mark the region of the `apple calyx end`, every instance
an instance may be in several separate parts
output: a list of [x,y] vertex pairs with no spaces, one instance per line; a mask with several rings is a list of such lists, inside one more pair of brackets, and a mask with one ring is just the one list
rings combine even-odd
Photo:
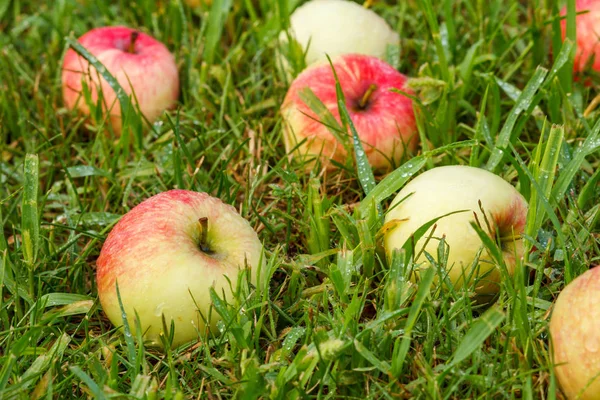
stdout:
[[132,31],[130,37],[130,42],[128,48],[127,47],[127,52],[131,54],[135,54],[135,43],[137,39],[139,36],[139,32],[137,31]]

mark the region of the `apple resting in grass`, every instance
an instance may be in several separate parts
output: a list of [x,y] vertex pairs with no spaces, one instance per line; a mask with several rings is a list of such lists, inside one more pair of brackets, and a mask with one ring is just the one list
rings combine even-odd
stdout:
[[[307,65],[326,60],[326,53],[332,58],[344,54],[355,53],[368,55],[380,58],[385,58],[387,45],[399,45],[399,35],[390,28],[386,21],[374,12],[356,3],[346,0],[314,0],[306,3],[296,9],[290,18],[290,36],[298,42],[306,54],[305,61]],[[279,38],[285,43],[287,42],[287,33],[283,31]]]
[[[465,166],[445,166],[431,169],[412,180],[395,197],[385,218],[389,228],[384,237],[384,244],[388,258],[392,255],[393,250],[401,248],[417,229],[434,219],[452,212],[463,210],[467,211],[447,216],[437,221],[435,231],[429,242],[425,245],[433,227],[415,244],[415,253],[424,248],[436,260],[440,237],[444,237],[449,250],[446,268],[450,279],[457,288],[462,286],[468,277],[472,277],[470,283],[476,280],[475,292],[481,295],[492,295],[498,292],[501,272],[485,249],[479,256],[478,271],[473,271],[474,260],[484,245],[470,222],[476,222],[475,213],[482,229],[495,239],[499,233],[503,258],[508,270],[512,274],[517,262],[523,255],[523,246],[521,235],[525,228],[528,205],[522,195],[510,184],[495,174],[482,169]],[[421,266],[425,267],[429,265],[425,255],[421,254],[416,261]]]
[[[91,54],[95,56],[118,81],[123,89],[138,106],[142,114],[151,122],[155,121],[165,110],[175,105],[179,94],[179,81],[178,72],[174,57],[162,43],[147,35],[130,28],[117,26],[93,29],[77,39]],[[99,89],[104,101],[104,110],[110,111],[110,121],[115,133],[119,134],[121,130],[121,109],[116,94],[110,86],[85,59],[77,54],[73,49],[69,49],[65,55],[62,71],[62,86],[64,100],[68,108],[80,110],[84,115],[90,115],[90,110],[85,98],[82,81],[90,89],[92,104],[97,105]]]
[[561,387],[568,399],[592,400],[600,398],[600,307],[600,267],[594,267],[575,279],[564,288],[555,302],[549,327],[551,335],[554,369]]
[[[405,154],[413,152],[418,144],[418,136],[412,102],[410,98],[391,90],[395,89],[408,93],[412,93],[405,85],[407,78],[385,62],[370,56],[351,54],[341,56],[332,61],[344,94],[346,107],[355,126],[371,166],[376,170],[387,170],[397,165]],[[309,88],[314,93],[340,123],[340,119],[333,72],[329,63],[325,62],[308,68],[295,79],[288,91],[281,108],[284,124],[284,140],[287,151],[304,162],[307,170],[313,169],[315,159],[320,159],[322,166],[330,169],[334,167],[330,160],[343,164],[349,156],[343,143],[338,142],[328,128],[303,100],[302,93]],[[352,137],[348,131],[348,141],[351,150]]]
[[[577,46],[574,63],[574,72],[583,72],[590,61],[593,70],[600,71],[600,2],[595,0],[577,0],[575,5],[577,13],[583,13],[576,16],[576,44]],[[561,21],[562,38],[566,38],[566,18]],[[566,16],[567,10],[565,5],[561,12],[561,16]]]
[[[116,291],[117,283],[130,327],[135,330],[135,316],[137,311],[145,339],[155,344],[160,344],[159,335],[163,332],[162,318],[163,314],[168,328],[173,320],[175,327],[173,346],[196,339],[205,329],[204,318],[208,318],[211,302],[209,288],[213,286],[218,295],[231,300],[231,287],[235,288],[240,269],[250,268],[251,282],[255,284],[262,254],[262,246],[257,235],[246,220],[238,214],[234,208],[207,194],[181,190],[171,190],[154,196],[137,205],[118,222],[106,239],[97,262],[97,281],[99,297],[104,311],[115,326],[122,326],[122,317]],[[214,309],[211,313],[210,327],[214,329],[219,317]]]

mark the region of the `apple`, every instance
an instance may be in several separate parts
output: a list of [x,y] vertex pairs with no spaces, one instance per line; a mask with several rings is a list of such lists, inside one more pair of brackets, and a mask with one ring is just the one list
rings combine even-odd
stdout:
[[549,327],[552,343],[552,347],[554,370],[562,389],[568,399],[600,399],[600,310],[597,306],[600,302],[600,267],[593,267],[569,283],[560,293],[554,305]]
[[[117,80],[125,92],[130,96],[141,112],[150,122],[154,122],[165,110],[174,106],[179,96],[179,81],[178,70],[173,56],[163,44],[151,37],[134,29],[120,26],[95,28],[77,39],[90,53],[96,57]],[[121,110],[116,94],[110,86],[85,59],[77,54],[73,49],[69,49],[65,55],[62,70],[62,87],[65,104],[70,109],[77,109],[85,115],[90,115],[90,109],[85,99],[82,85],[84,81],[91,93],[91,98],[95,105],[98,100],[98,91],[102,93],[104,110],[109,112],[112,128],[117,135],[121,132]]]
[[[301,46],[305,53],[305,61],[307,65],[326,60],[326,53],[332,58],[340,55],[352,53],[357,54],[363,54],[381,58],[385,58],[387,45],[399,45],[399,35],[391,29],[384,19],[371,10],[351,1],[345,0],[312,0],[297,8],[291,15],[289,33]],[[285,45],[288,36],[285,31],[280,34],[280,39]]]
[[[171,190],[154,196],[142,202],[123,216],[108,235],[97,261],[97,282],[99,298],[105,313],[115,326],[122,326],[122,315],[117,295],[117,284],[129,325],[135,331],[135,320],[137,312],[144,339],[155,345],[160,345],[160,336],[163,332],[162,319],[164,315],[168,328],[173,320],[175,327],[173,345],[177,345],[196,339],[205,329],[211,303],[209,290],[212,286],[220,297],[223,293],[226,299],[232,299],[232,288],[236,287],[238,272],[249,267],[251,283],[256,283],[258,270],[262,265],[262,246],[256,233],[249,224],[234,208],[207,194],[183,190]],[[212,310],[209,327],[214,331],[220,316]]]
[[[475,292],[482,296],[492,295],[498,292],[501,273],[485,250],[480,255],[477,271],[473,271],[473,264],[484,244],[470,223],[479,221],[480,226],[494,239],[499,231],[503,258],[510,274],[513,273],[518,259],[522,257],[524,252],[521,236],[525,228],[528,206],[523,196],[510,184],[495,174],[482,169],[466,166],[445,166],[434,168],[421,174],[403,187],[392,202],[385,218],[389,228],[384,235],[384,246],[389,259],[393,250],[401,248],[421,226],[434,219],[456,211],[468,210],[444,217],[437,221],[434,233],[428,242],[433,227],[420,239],[415,244],[415,250],[418,254],[422,248],[437,260],[439,240],[443,236],[449,248],[446,268],[449,278],[456,288],[479,279],[476,283]],[[426,256],[422,253],[415,261],[423,267],[429,266]],[[471,275],[472,281],[464,282]]]
[[[593,0],[578,0],[575,2],[576,12],[581,14],[576,16],[576,43],[577,47],[574,62],[574,72],[583,72],[586,68],[587,64],[593,60],[591,67],[596,71],[600,71],[600,2]],[[561,21],[562,38],[566,38],[566,18]],[[566,16],[567,10],[566,5],[561,12],[561,16]]]
[[[411,93],[405,84],[408,78],[380,59],[366,55],[350,54],[341,56],[332,61],[344,93],[346,106],[358,133],[368,159],[374,170],[387,170],[396,165],[406,154],[414,151],[418,142],[418,136],[412,102],[410,98],[391,90],[395,89]],[[284,122],[284,142],[288,153],[296,156],[304,163],[307,170],[313,169],[315,159],[320,159],[322,165],[328,169],[334,168],[331,159],[343,164],[349,156],[343,144],[338,142],[321,120],[301,98],[301,92],[309,87],[340,123],[333,71],[329,63],[325,62],[307,68],[293,81],[282,104],[281,111]]]

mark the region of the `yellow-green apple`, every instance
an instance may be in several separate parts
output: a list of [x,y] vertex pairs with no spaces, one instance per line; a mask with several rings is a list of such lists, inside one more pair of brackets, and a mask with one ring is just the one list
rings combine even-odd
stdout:
[[[371,166],[376,170],[386,170],[396,165],[406,153],[413,152],[418,144],[418,136],[412,102],[410,98],[391,89],[412,93],[406,86],[407,78],[382,60],[367,55],[349,54],[338,57],[332,61],[344,94],[346,107],[355,126]],[[320,159],[322,166],[331,169],[334,165],[329,161],[334,160],[339,163],[344,163],[349,156],[343,144],[338,142],[328,128],[303,100],[301,93],[309,88],[340,123],[333,71],[329,62],[324,62],[307,68],[294,80],[288,91],[281,108],[284,124],[284,141],[288,152],[298,157],[305,165],[307,169],[313,169],[315,159]]]
[[[171,190],[154,196],[137,205],[120,220],[108,235],[97,261],[97,282],[99,297],[104,311],[115,326],[122,326],[122,316],[117,295],[117,284],[129,324],[133,330],[137,313],[145,339],[155,344],[160,344],[159,335],[163,332],[162,319],[163,315],[169,327],[172,320],[175,325],[173,346],[198,338],[198,332],[203,333],[211,304],[209,289],[213,287],[218,294],[230,300],[232,291],[236,286],[239,271],[248,268],[252,283],[256,283],[257,272],[261,264],[262,246],[256,233],[249,224],[234,208],[207,194],[183,190]],[[209,326],[214,329],[219,318],[216,312],[212,311]]]
[[[472,277],[471,283],[477,279],[475,290],[480,296],[491,295],[498,292],[501,272],[485,249],[481,254],[477,269],[473,272],[473,264],[484,245],[471,223],[476,222],[494,239],[499,234],[502,253],[508,271],[512,274],[518,261],[523,255],[523,245],[521,235],[525,228],[528,206],[523,196],[511,184],[494,174],[482,169],[466,166],[444,166],[435,168],[423,173],[404,186],[392,202],[384,221],[389,224],[384,236],[384,246],[389,258],[394,250],[401,248],[421,226],[434,219],[454,212],[467,210],[441,218],[437,223],[432,237],[433,226],[415,245],[415,251],[419,253],[422,248],[436,260],[439,238],[444,237],[449,249],[446,269],[450,279],[457,288],[462,286],[468,277]],[[421,267],[430,265],[422,251],[416,261]]]
[[[600,2],[593,0],[577,0],[575,3],[576,12],[580,15],[576,15],[576,44],[577,46],[574,63],[574,72],[583,72],[587,66],[588,62],[592,62],[591,66],[595,71],[600,71]],[[562,19],[561,23],[562,37],[566,38],[566,19]],[[561,12],[561,16],[566,16],[567,10],[565,5]]]
[[[399,45],[399,35],[391,29],[384,19],[371,10],[351,1],[345,0],[312,0],[297,8],[291,15],[289,33],[301,46],[305,53],[305,61],[307,65],[326,60],[326,54],[332,58],[345,54],[363,54],[381,58],[385,57],[387,45]],[[280,39],[284,45],[287,41],[287,32],[282,32]]]
[[551,336],[554,370],[562,389],[568,399],[592,400],[600,398],[600,310],[598,306],[600,302],[600,267],[593,267],[568,284],[559,295],[554,305],[549,327]]
[[[150,36],[131,28],[116,26],[95,28],[77,39],[90,53],[96,57],[117,80],[123,89],[138,106],[142,114],[151,122],[155,121],[165,110],[175,105],[179,94],[179,77],[174,57],[164,45]],[[62,84],[63,96],[66,106],[71,109],[77,109],[86,115],[90,115],[90,109],[86,101],[83,88],[84,83],[89,88],[93,104],[97,103],[100,90],[102,94],[104,110],[109,112],[111,124],[115,133],[119,134],[121,130],[121,109],[115,92],[99,73],[82,57],[77,54],[73,49],[69,49],[65,56],[62,69]]]

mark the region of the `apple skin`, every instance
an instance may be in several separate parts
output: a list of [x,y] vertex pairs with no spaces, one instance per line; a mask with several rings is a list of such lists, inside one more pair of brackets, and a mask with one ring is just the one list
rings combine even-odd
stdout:
[[[135,331],[135,311],[139,315],[144,338],[154,345],[160,345],[159,336],[162,332],[162,314],[169,327],[172,320],[175,324],[174,346],[196,339],[199,332],[204,332],[205,324],[198,311],[207,319],[211,303],[209,290],[212,286],[219,295],[231,300],[231,291],[228,280],[235,287],[240,269],[249,267],[252,284],[257,282],[257,269],[261,266],[262,246],[256,233],[249,224],[234,208],[207,194],[183,190],[171,190],[154,196],[142,202],[124,215],[108,235],[97,261],[97,283],[99,296],[104,312],[115,326],[122,326],[122,317],[116,291],[117,282],[130,327]],[[214,254],[209,254],[200,248],[200,227],[199,218],[208,218],[207,244]],[[210,327],[213,331],[220,316],[213,309]]]
[[[326,53],[332,58],[345,54],[364,54],[384,59],[388,45],[399,45],[399,35],[390,28],[386,21],[374,12],[356,3],[345,0],[312,0],[295,9],[290,18],[290,33],[306,52],[306,66],[326,59]],[[283,31],[280,38],[283,42],[287,41],[287,34]]]
[[[397,219],[398,224],[387,231],[384,235],[384,245],[387,257],[391,258],[393,250],[401,248],[414,232],[429,221],[455,211],[464,210],[468,211],[450,215],[437,221],[434,235],[424,249],[437,260],[438,238],[444,236],[449,249],[447,266],[449,278],[457,289],[465,283],[464,278],[469,276],[475,258],[483,243],[470,223],[475,220],[473,213],[476,213],[483,229],[494,238],[496,226],[502,237],[511,237],[502,242],[503,257],[511,275],[516,265],[516,259],[523,257],[523,244],[520,235],[525,229],[528,207],[526,200],[513,186],[495,174],[482,169],[466,166],[443,166],[426,171],[407,184],[395,197],[385,218],[387,224]],[[501,273],[485,250],[479,258],[479,274],[473,278],[481,277],[475,288],[475,292],[483,297],[493,295],[499,291]],[[419,252],[423,247],[433,227],[415,244],[415,251]],[[480,200],[493,232],[489,232],[479,205]],[[415,262],[428,265],[427,259],[422,253]],[[400,201],[413,192],[411,196],[400,202]]]
[[[97,28],[89,31],[77,40],[104,65],[109,72],[116,78],[123,89],[139,107],[140,111],[150,122],[154,122],[163,112],[176,104],[179,94],[179,76],[174,57],[164,45],[150,36],[127,27],[116,26]],[[69,109],[77,109],[85,115],[90,115],[90,110],[83,96],[82,81],[85,81],[91,92],[91,97],[95,105],[98,98],[99,87],[103,93],[105,111],[110,109],[110,119],[113,130],[118,135],[121,131],[121,110],[116,94],[110,86],[83,57],[79,56],[73,49],[69,49],[65,56],[62,69],[62,86],[64,102]],[[134,31],[137,33],[132,53],[128,51]]]
[[[587,13],[576,16],[576,43],[577,47],[574,62],[574,72],[579,73],[584,72],[591,57],[595,58],[591,66],[595,71],[600,71],[600,2],[593,0],[577,0],[575,4],[577,13],[588,11]],[[566,19],[562,19],[561,24],[562,38],[565,39],[566,35]],[[566,6],[561,10],[561,16],[566,16],[567,11]]]
[[[377,171],[388,170],[399,162],[406,152],[414,152],[418,143],[418,136],[412,102],[409,98],[390,89],[397,89],[408,93],[412,93],[405,85],[407,78],[385,62],[374,57],[349,53],[332,60],[346,99],[346,105],[372,168]],[[284,121],[284,140],[287,151],[304,162],[307,170],[314,168],[314,160],[319,157],[322,165],[327,169],[334,169],[330,159],[343,164],[349,155],[344,147],[327,128],[316,114],[304,103],[298,93],[309,87],[340,123],[333,70],[327,61],[307,68],[293,81],[282,104],[281,111]],[[359,105],[372,84],[376,86],[369,98],[364,109],[360,109]]]
[[[600,310],[597,306],[600,302],[600,267],[593,267],[569,283],[560,293],[554,305],[549,327],[552,343],[554,370],[561,386],[568,399],[576,399],[588,400],[600,398]],[[580,393],[593,379],[593,381],[581,395],[577,397]]]

